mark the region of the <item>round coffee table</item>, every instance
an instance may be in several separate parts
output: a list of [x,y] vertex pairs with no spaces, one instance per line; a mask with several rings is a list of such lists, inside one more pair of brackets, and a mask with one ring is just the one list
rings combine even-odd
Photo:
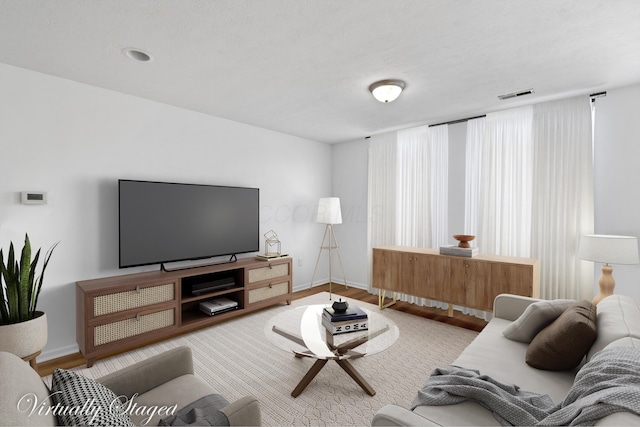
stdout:
[[295,398],[303,391],[329,360],[335,360],[342,369],[366,392],[371,396],[375,395],[375,391],[348,360],[371,355],[382,351],[390,347],[398,339],[399,331],[395,323],[376,311],[364,309],[368,317],[368,330],[363,330],[335,335],[328,332],[322,323],[322,310],[330,305],[321,304],[291,308],[271,318],[265,326],[265,334],[272,343],[283,350],[294,353],[296,358],[307,357],[318,359],[290,394]]

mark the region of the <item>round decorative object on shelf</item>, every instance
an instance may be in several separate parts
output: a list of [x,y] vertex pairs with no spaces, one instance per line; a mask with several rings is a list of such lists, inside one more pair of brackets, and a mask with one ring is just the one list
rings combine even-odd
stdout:
[[332,305],[333,310],[337,313],[341,313],[345,312],[348,308],[348,302],[346,301],[342,301],[341,299],[338,301],[334,301]]
[[453,235],[454,239],[458,240],[459,242],[458,247],[463,248],[470,248],[470,246],[469,242],[475,239],[475,236],[471,235]]

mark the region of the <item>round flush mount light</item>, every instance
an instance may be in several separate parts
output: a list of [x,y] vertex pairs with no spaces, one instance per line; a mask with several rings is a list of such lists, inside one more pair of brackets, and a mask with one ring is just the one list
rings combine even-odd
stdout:
[[395,79],[386,79],[373,83],[368,87],[374,98],[381,102],[386,103],[391,102],[398,98],[402,91],[406,85],[404,81]]
[[133,60],[140,62],[148,62],[152,60],[152,59],[151,55],[146,52],[140,49],[134,48],[126,48],[121,51],[126,55],[126,56]]

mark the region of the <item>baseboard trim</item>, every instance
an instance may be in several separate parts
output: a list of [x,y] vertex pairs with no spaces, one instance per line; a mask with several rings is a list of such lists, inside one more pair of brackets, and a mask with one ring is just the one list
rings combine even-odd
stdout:
[[78,353],[79,349],[77,345],[69,345],[64,347],[63,347],[45,351],[38,357],[38,360],[43,360],[42,364],[43,363],[49,360],[61,358],[74,353]]
[[[328,281],[318,281],[311,285],[309,284],[304,284],[293,287],[292,292],[298,292],[307,290],[311,288],[314,288],[322,286],[328,286]],[[368,291],[368,285],[354,282],[347,281],[347,286],[357,289]],[[333,282],[333,287],[339,288],[344,286],[344,282]]]

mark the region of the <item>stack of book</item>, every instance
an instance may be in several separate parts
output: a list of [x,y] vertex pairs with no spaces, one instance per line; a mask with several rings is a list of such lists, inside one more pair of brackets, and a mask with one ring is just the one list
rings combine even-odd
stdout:
[[333,335],[368,330],[368,316],[363,310],[357,307],[351,306],[344,312],[336,312],[330,307],[325,307],[323,311],[322,322],[327,331]]
[[447,255],[467,257],[473,257],[479,254],[479,250],[477,247],[463,248],[456,246],[440,246],[440,255]]

